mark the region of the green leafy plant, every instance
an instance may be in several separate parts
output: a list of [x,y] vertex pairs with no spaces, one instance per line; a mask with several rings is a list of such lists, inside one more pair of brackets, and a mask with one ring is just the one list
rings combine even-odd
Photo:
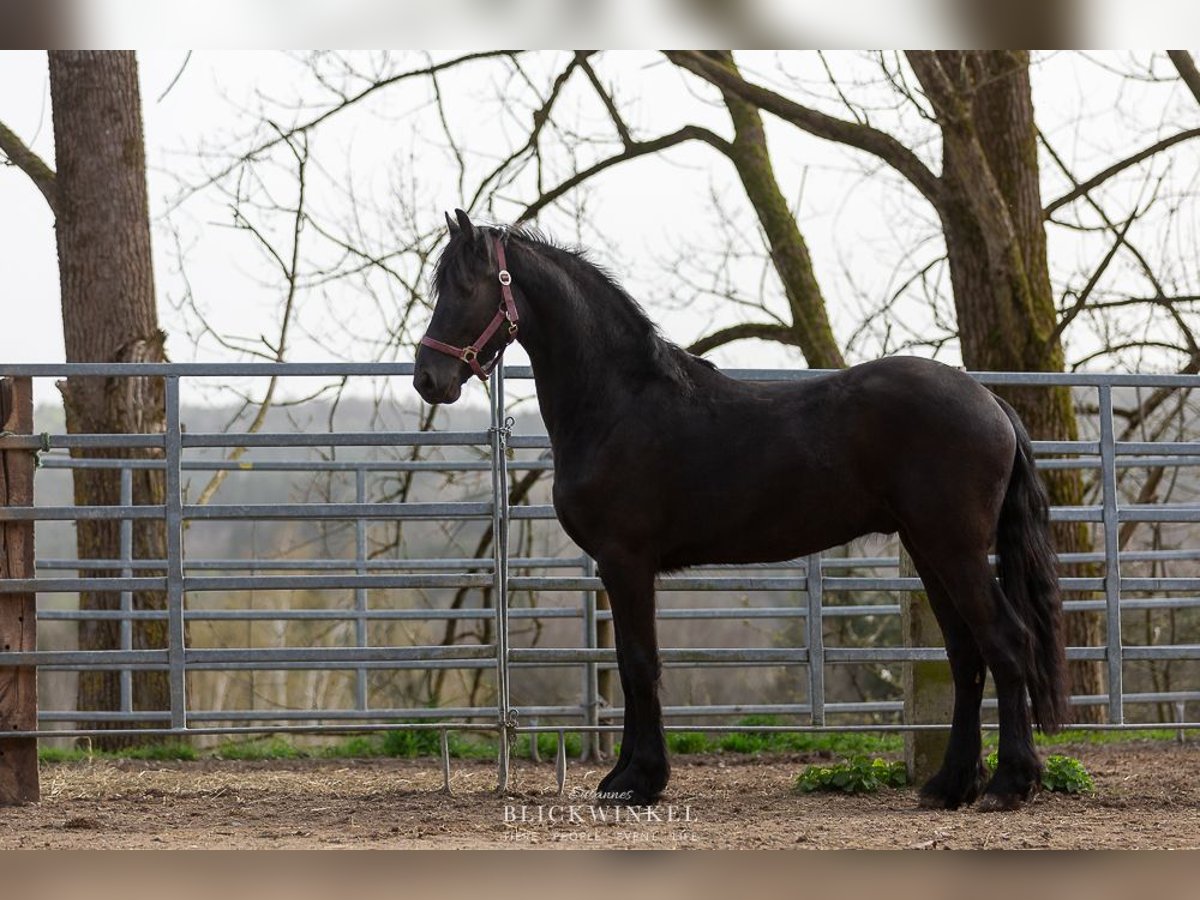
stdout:
[[[1042,777],[1042,790],[1072,794],[1095,793],[1094,779],[1079,760],[1068,756],[1055,754],[1046,757]],[[998,760],[997,754],[994,750],[984,760],[989,772],[995,772]]]
[[1042,781],[1042,785],[1045,790],[1074,794],[1085,793],[1090,794],[1095,792],[1094,779],[1078,759],[1062,755],[1052,755],[1046,758]]
[[848,761],[826,766],[810,765],[796,777],[795,787],[799,792],[829,791],[849,793],[872,793],[886,787],[901,787],[908,782],[903,762],[890,762],[881,758],[870,759],[864,756],[855,756]]

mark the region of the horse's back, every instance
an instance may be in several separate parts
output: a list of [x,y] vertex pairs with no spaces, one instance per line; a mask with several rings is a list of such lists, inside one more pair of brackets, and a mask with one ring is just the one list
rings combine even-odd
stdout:
[[989,509],[1001,500],[1015,449],[1011,425],[991,394],[967,375],[943,365],[919,359],[890,358],[795,382],[736,382],[716,372],[706,374],[686,398],[667,388],[642,395],[635,412],[576,458],[560,457],[564,480],[555,488],[560,517],[580,544],[616,540],[650,548],[671,567],[704,562],[747,562],[786,558],[843,543],[865,533],[898,531],[923,509],[944,510],[959,502]]
[[[865,533],[903,531],[909,527],[955,527],[955,516],[962,514],[964,530],[990,530],[996,521],[1013,462],[1016,440],[1009,420],[992,393],[961,371],[927,360],[898,356],[795,382],[751,383],[734,390],[731,409],[716,417],[726,421],[715,449],[696,456],[696,466],[678,465],[681,485],[705,498],[713,511],[711,528],[723,530],[737,547],[761,548],[765,557],[796,555],[843,543]],[[699,514],[696,504],[680,503],[690,517]]]

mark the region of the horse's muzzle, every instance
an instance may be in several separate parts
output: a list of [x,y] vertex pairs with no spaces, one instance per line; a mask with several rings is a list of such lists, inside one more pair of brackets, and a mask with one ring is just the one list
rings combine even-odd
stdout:
[[459,399],[462,389],[462,382],[459,378],[435,377],[427,368],[419,367],[414,374],[413,384],[415,389],[424,401],[431,404],[451,404]]

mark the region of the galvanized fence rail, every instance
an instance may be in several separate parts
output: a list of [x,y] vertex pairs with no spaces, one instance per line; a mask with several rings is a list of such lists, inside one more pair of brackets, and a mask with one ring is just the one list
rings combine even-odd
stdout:
[[[499,732],[501,784],[507,779],[509,740],[519,733],[557,732],[561,766],[564,733],[613,731],[624,710],[602,703],[598,673],[615,665],[614,652],[598,645],[599,624],[610,616],[596,604],[601,584],[586,556],[523,557],[510,551],[509,530],[514,521],[555,519],[552,506],[509,503],[508,471],[552,468],[550,460],[513,454],[549,450],[546,435],[514,433],[504,382],[532,377],[527,366],[497,370],[490,380],[490,422],[486,430],[459,432],[255,433],[192,433],[181,426],[180,381],[217,377],[412,377],[412,364],[62,364],[0,366],[0,377],[153,376],[166,380],[166,432],[147,435],[0,435],[0,448],[38,451],[47,470],[102,467],[120,470],[121,503],[106,507],[46,506],[0,508],[0,521],[76,522],[103,518],[120,522],[120,558],[103,560],[39,559],[37,578],[0,580],[0,593],[120,592],[119,610],[40,609],[40,621],[118,620],[121,649],[0,651],[0,666],[36,666],[45,671],[115,670],[120,673],[120,708],[109,712],[42,709],[36,732],[0,731],[0,736],[66,737],[129,732],[169,736],[439,728],[444,752],[447,730]],[[1200,700],[1200,683],[1129,694],[1123,686],[1126,665],[1149,660],[1200,660],[1200,644],[1126,644],[1120,618],[1128,610],[1200,608],[1200,577],[1121,575],[1121,564],[1200,561],[1200,539],[1175,550],[1119,551],[1123,523],[1200,523],[1200,504],[1130,504],[1119,497],[1118,472],[1125,467],[1200,467],[1200,442],[1116,440],[1112,391],[1125,388],[1194,390],[1200,376],[982,373],[974,376],[987,385],[1063,386],[1094,392],[1099,434],[1092,440],[1035,442],[1040,467],[1097,469],[1100,500],[1092,505],[1052,509],[1054,520],[1098,524],[1103,544],[1093,553],[1064,555],[1064,561],[1099,564],[1103,575],[1061,579],[1064,589],[1096,593],[1098,599],[1069,601],[1066,608],[1104,613],[1105,645],[1069,648],[1070,659],[1103,660],[1108,680],[1105,694],[1072,698],[1074,703],[1106,706],[1109,728],[1162,727],[1161,723],[1126,721],[1129,705],[1172,704],[1177,727],[1199,727],[1185,712]],[[945,658],[940,648],[826,646],[825,625],[842,616],[899,616],[900,604],[827,605],[828,592],[909,592],[921,588],[917,578],[846,575],[852,569],[896,569],[897,559],[817,556],[776,565],[694,571],[659,579],[662,592],[777,591],[806,597],[804,605],[716,607],[702,603],[660,610],[660,619],[801,620],[804,646],[663,648],[664,666],[799,666],[808,674],[805,702],[666,706],[669,727],[715,732],[741,729],[727,719],[754,713],[786,715],[792,724],[754,726],[754,731],[926,729],[898,721],[899,701],[835,702],[825,697],[828,666]],[[182,473],[244,468],[244,462],[186,458],[188,450],[237,448],[475,447],[487,456],[476,460],[255,460],[257,470],[351,473],[356,481],[354,502],[292,503],[184,502]],[[354,705],[347,709],[192,709],[187,696],[188,672],[223,670],[347,670],[355,673]],[[354,523],[354,559],[187,559],[183,530],[189,521],[341,521]],[[491,558],[369,559],[367,524],[379,520],[487,522],[495,535]],[[492,670],[494,704],[434,709],[371,705],[367,684],[371,671],[440,668]],[[186,646],[188,621],[351,621],[354,639],[349,646],[207,648]],[[365,484],[369,474],[420,470],[490,473],[490,498],[476,501],[370,502]],[[371,646],[368,625],[377,621],[449,621],[490,619],[491,643],[424,646]],[[190,596],[245,590],[354,592],[352,607],[313,609],[208,609],[188,604]],[[580,675],[580,702],[513,707],[510,676],[524,667],[574,667]],[[492,589],[493,608],[399,609],[370,607],[370,589]],[[579,647],[513,647],[510,624],[530,620],[578,620]],[[133,710],[133,673],[141,669],[168,672],[170,709]],[[163,520],[168,541],[165,560],[133,559],[133,523],[140,519]],[[167,487],[164,505],[133,505],[133,471],[162,466]],[[525,591],[578,593],[578,604],[511,609],[510,596]],[[133,623],[147,618],[167,621],[167,647],[134,649]],[[69,458],[61,452],[89,448],[160,449],[163,459]],[[803,379],[819,372],[735,369],[727,374],[746,379]],[[140,590],[165,593],[165,610],[134,609],[133,595]],[[110,571],[112,577],[78,577],[81,570]]]

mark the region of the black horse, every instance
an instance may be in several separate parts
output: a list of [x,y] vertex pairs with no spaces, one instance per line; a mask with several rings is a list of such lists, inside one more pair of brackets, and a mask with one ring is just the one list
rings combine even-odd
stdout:
[[[1040,783],[1041,766],[1033,743],[1027,691],[1037,725],[1050,732],[1066,720],[1065,660],[1055,562],[1048,532],[1048,500],[1034,467],[1029,437],[1012,408],[970,377],[942,364],[914,358],[889,358],[795,383],[737,381],[662,338],[634,300],[581,253],[556,246],[532,231],[476,226],[459,210],[434,276],[438,302],[416,358],[414,388],[429,403],[453,403],[472,374],[486,375],[509,341],[518,338],[529,354],[555,461],[553,503],[565,531],[596,560],[611,603],[625,714],[619,759],[598,788],[604,795],[639,805],[659,799],[670,772],[658,693],[660,666],[656,637],[654,575],[698,564],[779,561],[810,554],[869,533],[899,533],[919,572],[944,636],[956,689],[951,737],[942,768],[921,790],[922,806],[956,808],[983,795],[981,807],[1009,810],[1028,798]],[[1000,728],[999,767],[984,789],[979,712],[987,668],[995,678]],[[995,543],[1000,561],[998,582],[987,555]]]

